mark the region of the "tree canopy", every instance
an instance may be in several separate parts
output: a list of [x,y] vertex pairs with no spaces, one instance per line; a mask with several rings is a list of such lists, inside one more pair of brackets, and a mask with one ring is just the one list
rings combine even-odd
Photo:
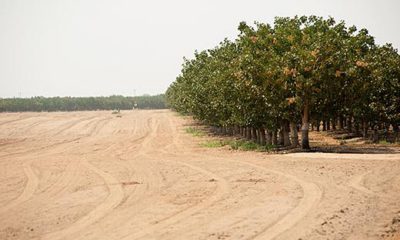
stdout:
[[[234,41],[225,40],[213,49],[196,52],[193,59],[185,59],[181,73],[167,90],[166,97],[171,107],[180,112],[193,115],[197,119],[213,126],[233,128],[234,127],[256,129],[261,137],[266,133],[272,136],[278,131],[284,135],[288,133],[290,124],[292,135],[296,134],[297,126],[301,125],[302,137],[301,146],[305,149],[309,148],[308,132],[310,124],[324,122],[338,128],[345,124],[348,131],[353,131],[352,124],[357,131],[360,127],[365,131],[383,126],[398,131],[400,123],[400,57],[396,49],[390,44],[380,46],[375,43],[373,38],[366,29],[357,30],[356,26],[346,26],[344,21],[337,22],[332,18],[325,18],[314,16],[297,16],[292,18],[284,17],[276,17],[273,26],[258,22],[251,26],[244,22],[239,23],[239,34]],[[297,145],[297,135],[292,140],[292,144]],[[285,137],[284,145],[291,144]]]

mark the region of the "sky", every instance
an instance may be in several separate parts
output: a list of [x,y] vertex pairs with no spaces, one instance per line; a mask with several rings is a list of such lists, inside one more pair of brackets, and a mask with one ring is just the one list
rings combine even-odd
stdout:
[[333,17],[337,20],[345,20],[348,25],[355,25],[358,29],[367,28],[378,44],[392,43],[395,48],[400,49],[400,0],[337,0],[333,1],[315,0],[249,0],[245,1],[229,0],[170,0],[166,1],[104,0],[0,0],[0,97],[63,96],[96,96],[123,95],[127,96],[164,93],[180,72],[184,57],[192,58],[194,50],[203,50],[214,47],[225,38],[234,39],[238,33],[237,28],[240,21],[251,23],[258,21],[272,24],[275,16],[313,15]]

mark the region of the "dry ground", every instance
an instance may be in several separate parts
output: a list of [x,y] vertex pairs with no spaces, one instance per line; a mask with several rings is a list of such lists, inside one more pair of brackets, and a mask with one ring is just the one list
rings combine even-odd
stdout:
[[188,120],[166,111],[122,111],[122,118],[107,112],[44,113],[0,113],[0,239],[200,239],[400,239],[400,154],[357,154],[299,153],[274,155],[254,152],[237,152],[224,149],[210,149],[199,147],[200,140],[183,131]]

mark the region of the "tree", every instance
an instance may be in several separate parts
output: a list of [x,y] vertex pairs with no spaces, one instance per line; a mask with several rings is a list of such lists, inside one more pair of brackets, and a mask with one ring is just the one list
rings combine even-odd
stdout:
[[185,59],[181,73],[166,92],[167,99],[171,107],[180,112],[191,115],[207,124],[223,129],[236,128],[244,128],[247,137],[265,145],[266,132],[268,143],[275,142],[278,129],[283,146],[298,146],[297,126],[301,121],[302,129],[301,148],[310,149],[308,135],[310,123],[323,121],[325,129],[329,128],[331,123],[335,127],[337,119],[347,119],[347,131],[352,132],[354,123],[356,132],[361,124],[365,130],[366,123],[374,127],[383,125],[386,129],[390,124],[397,134],[399,125],[399,55],[391,45],[377,46],[366,29],[357,30],[354,26],[347,27],[343,21],[337,23],[333,18],[325,18],[314,16],[297,16],[292,18],[276,18],[273,27],[267,24],[257,23],[251,26],[243,22],[239,24],[239,34],[235,41],[224,40],[215,48],[195,53],[194,59],[189,60]]

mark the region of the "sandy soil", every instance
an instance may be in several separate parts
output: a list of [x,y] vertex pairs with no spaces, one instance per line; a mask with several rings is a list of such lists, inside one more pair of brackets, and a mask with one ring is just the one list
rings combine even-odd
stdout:
[[192,239],[400,239],[400,154],[356,154],[300,153],[272,155],[263,153],[230,151],[226,149],[209,149],[200,147],[198,143],[204,139],[194,137],[184,131],[188,121],[169,111],[125,111],[120,118],[108,112],[40,113],[0,113],[0,239]]

